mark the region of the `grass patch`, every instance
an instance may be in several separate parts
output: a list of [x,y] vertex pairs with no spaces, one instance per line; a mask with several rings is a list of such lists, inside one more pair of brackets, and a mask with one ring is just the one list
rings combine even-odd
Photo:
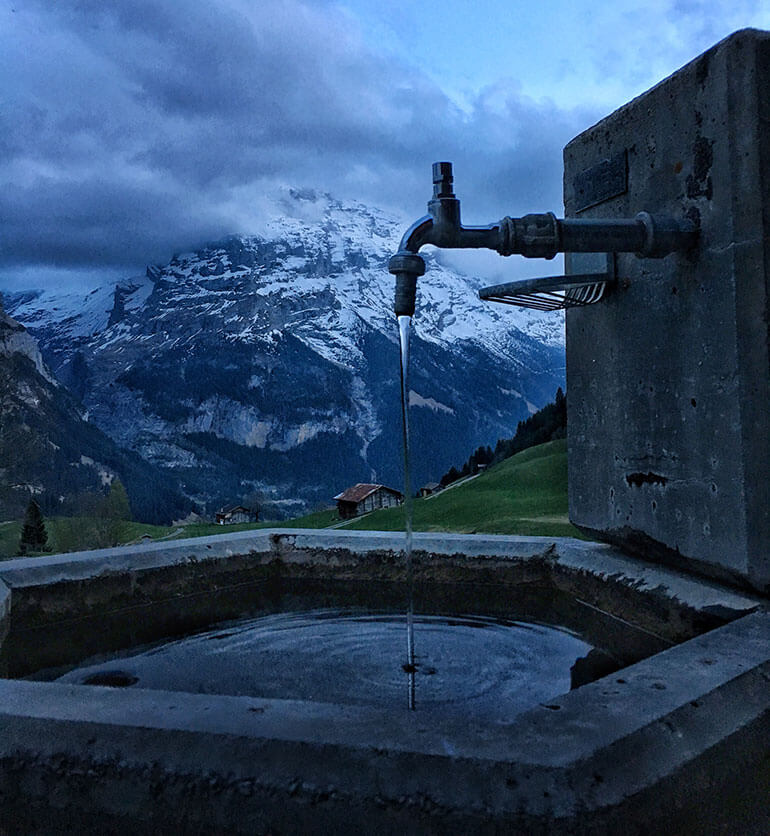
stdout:
[[[163,538],[178,529],[168,526],[159,526],[124,520],[112,520],[90,517],[46,517],[45,524],[48,540],[46,552],[31,552],[26,556],[38,556],[42,554],[61,553],[102,548],[139,542],[145,533],[153,539]],[[0,559],[7,559],[17,557],[22,524],[19,520],[0,524]]]
[[[44,519],[48,536],[48,547],[45,553],[31,552],[26,556],[37,556],[53,553],[62,553],[138,543],[146,536],[153,540],[168,540],[227,534],[239,531],[267,528],[323,528],[340,522],[335,508],[309,514],[293,520],[235,524],[226,526],[203,522],[189,524],[185,526],[162,526],[130,521],[108,521],[85,517],[52,517]],[[17,557],[22,523],[18,521],[0,522],[0,560]]]
[[[567,513],[567,468],[566,441],[562,439],[528,449],[502,462],[479,475],[429,498],[414,500],[414,531],[444,531],[462,533],[485,533],[581,537],[580,532],[569,523]],[[377,511],[346,524],[344,529],[401,531],[404,527],[404,508]]]
[[166,536],[175,529],[171,527],[150,525],[126,520],[117,520],[89,517],[52,517],[45,520],[48,537],[48,552],[59,553],[112,547],[140,541],[143,535],[147,534],[154,539]]
[[216,523],[204,522],[196,522],[178,528],[169,539],[180,539],[209,536],[263,528],[271,527],[275,524],[269,522],[257,523],[252,522],[221,525]]
[[174,534],[174,539],[225,534],[234,532],[267,528],[324,528],[340,521],[336,509],[326,509],[291,520],[275,521],[267,521],[259,523],[243,523],[224,525],[202,522],[188,524]]
[[0,559],[5,559],[15,555],[18,549],[22,525],[21,521],[9,521],[0,523]]
[[165,538],[177,531],[179,526],[168,526],[154,525],[131,521],[120,521],[118,531],[118,538],[121,545],[140,541],[144,535],[148,535],[153,539]]
[[315,512],[293,520],[284,521],[270,524],[272,527],[295,528],[325,528],[340,522],[337,509],[333,508]]

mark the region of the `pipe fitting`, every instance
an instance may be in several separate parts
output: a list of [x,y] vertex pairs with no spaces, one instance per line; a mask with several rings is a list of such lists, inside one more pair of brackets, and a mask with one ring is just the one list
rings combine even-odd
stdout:
[[561,239],[559,222],[554,214],[550,213],[531,214],[518,218],[504,217],[500,223],[500,241],[497,250],[501,255],[506,256],[517,254],[532,258],[553,259],[560,250]]
[[698,237],[698,230],[695,224],[687,218],[679,220],[668,216],[652,215],[647,212],[640,212],[634,217],[644,228],[644,240],[642,245],[636,253],[638,257],[649,258],[659,258],[664,257],[674,251],[691,249],[696,244]]

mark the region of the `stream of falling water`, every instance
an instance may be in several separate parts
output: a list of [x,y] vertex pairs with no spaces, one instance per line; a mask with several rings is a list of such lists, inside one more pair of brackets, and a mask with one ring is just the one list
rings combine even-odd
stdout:
[[403,667],[408,676],[408,708],[415,710],[415,676],[414,627],[414,580],[412,550],[412,521],[413,507],[410,472],[409,424],[408,418],[409,396],[408,374],[410,335],[412,320],[411,316],[401,315],[398,319],[400,347],[401,395],[404,472],[405,545],[408,594],[407,625],[407,660]]

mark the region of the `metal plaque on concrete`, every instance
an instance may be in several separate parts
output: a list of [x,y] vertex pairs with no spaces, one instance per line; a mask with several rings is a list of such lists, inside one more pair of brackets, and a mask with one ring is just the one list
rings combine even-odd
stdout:
[[575,211],[579,212],[625,193],[628,187],[627,162],[626,150],[600,162],[580,172],[574,177],[573,184],[575,196]]

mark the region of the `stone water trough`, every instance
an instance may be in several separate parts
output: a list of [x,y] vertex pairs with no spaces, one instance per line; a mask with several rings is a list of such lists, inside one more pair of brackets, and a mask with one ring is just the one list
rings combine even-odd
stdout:
[[418,612],[477,613],[559,625],[577,632],[615,662],[606,673],[504,722],[407,710],[405,700],[391,707],[166,691],[42,681],[80,662],[254,614],[328,607],[399,607],[407,597],[402,536],[371,532],[264,530],[43,558],[10,560],[1,564],[4,680],[0,680],[0,805],[6,832],[235,832],[240,833],[623,832],[765,832],[770,825],[766,795],[770,773],[766,743],[770,725],[770,618],[754,596],[625,556],[612,546],[574,540],[501,536],[416,534],[416,608]]

